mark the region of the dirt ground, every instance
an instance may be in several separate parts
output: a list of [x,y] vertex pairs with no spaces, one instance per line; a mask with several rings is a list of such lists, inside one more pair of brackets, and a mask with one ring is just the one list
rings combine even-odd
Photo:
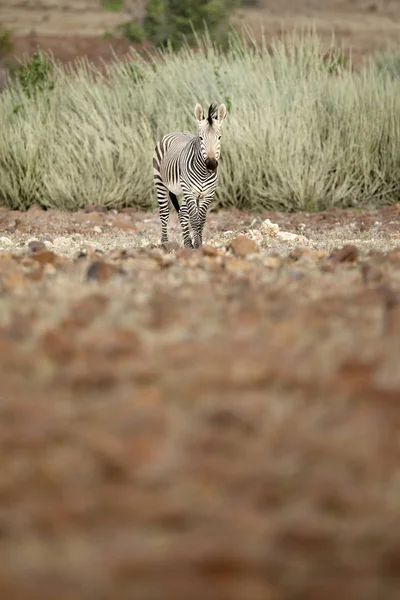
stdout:
[[[125,0],[123,12],[110,12],[103,10],[101,0],[18,0],[2,0],[0,8],[0,23],[13,31],[15,38],[13,56],[19,59],[26,53],[32,53],[39,46],[45,50],[51,50],[56,58],[67,61],[79,56],[85,56],[97,63],[112,58],[111,45],[118,56],[124,57],[131,44],[126,40],[104,38],[104,34],[113,34],[117,26],[134,18],[140,18],[143,13],[143,0]],[[259,0],[257,6],[239,9],[234,23],[250,25],[257,36],[262,25],[268,38],[280,34],[282,30],[290,30],[294,28],[315,26],[326,44],[330,43],[333,31],[337,43],[352,51],[354,67],[361,65],[365,55],[398,43],[400,32],[400,3],[396,0]]]
[[201,600],[395,600],[400,584],[399,430],[400,420],[400,205],[375,211],[333,210],[317,214],[248,214],[232,211],[209,215],[203,250],[182,250],[177,219],[171,219],[171,243],[160,248],[158,215],[129,210],[104,212],[95,206],[70,215],[33,208],[26,212],[0,210],[0,597],[12,600]]

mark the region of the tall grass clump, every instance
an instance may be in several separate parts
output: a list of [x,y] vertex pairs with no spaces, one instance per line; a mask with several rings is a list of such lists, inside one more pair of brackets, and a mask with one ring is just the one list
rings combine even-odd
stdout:
[[232,36],[227,50],[222,51],[205,36],[199,40],[199,48],[195,50],[186,46],[176,54],[168,49],[145,59],[133,51],[128,62],[116,61],[106,67],[106,76],[85,61],[78,61],[66,69],[53,61],[48,73],[49,86],[40,79],[40,92],[27,94],[24,86],[29,78],[16,79],[0,97],[0,204],[16,208],[28,208],[33,202],[48,207],[75,209],[86,204],[101,203],[109,207],[135,206],[147,209],[156,206],[152,178],[152,153],[157,138],[170,131],[197,131],[193,111],[195,103],[225,102],[228,108],[223,137],[220,186],[217,193],[217,207],[236,207],[242,209],[315,210],[331,206],[376,205],[398,201],[400,197],[400,80],[370,67],[356,74],[333,52],[326,52],[318,37],[311,33],[274,41],[268,48],[265,38],[258,46],[251,37]]

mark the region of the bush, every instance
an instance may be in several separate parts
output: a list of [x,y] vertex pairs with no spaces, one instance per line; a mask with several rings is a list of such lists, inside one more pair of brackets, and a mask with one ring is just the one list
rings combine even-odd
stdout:
[[229,21],[229,17],[235,7],[239,4],[239,0],[147,0],[145,9],[144,30],[147,38],[158,46],[165,46],[169,43],[174,50],[181,47],[185,38],[190,42],[194,41],[196,36],[192,32],[203,33],[206,26],[211,38],[225,37]]
[[29,98],[38,93],[42,93],[47,90],[52,90],[54,87],[54,83],[52,79],[53,63],[42,50],[33,54],[31,59],[22,64],[12,73],[19,83],[24,94]]
[[134,43],[142,42],[146,38],[145,33],[143,27],[134,21],[129,21],[122,24],[117,27],[117,31],[125,38]]
[[[335,62],[334,73],[326,61],[327,53],[316,36],[292,37],[288,42],[274,41],[269,54],[265,39],[260,50],[253,41],[231,37],[228,52],[222,53],[205,37],[198,52],[186,46],[179,52],[160,51],[158,58],[146,61],[133,51],[131,63],[116,62],[108,67],[107,79],[85,61],[76,63],[74,72],[52,63],[51,80],[55,85],[50,92],[46,86],[29,97],[23,92],[22,82],[17,79],[0,97],[0,203],[10,207],[27,208],[35,202],[47,207],[74,209],[89,204],[102,203],[109,207],[133,206],[151,208],[157,206],[152,176],[152,154],[156,139],[170,131],[197,131],[193,111],[195,103],[226,102],[229,109],[222,142],[221,179],[217,194],[217,207],[236,207],[240,209],[315,210],[331,206],[376,205],[398,201],[400,184],[400,81],[369,68],[358,74]],[[22,99],[24,108],[15,114],[13,109]]]

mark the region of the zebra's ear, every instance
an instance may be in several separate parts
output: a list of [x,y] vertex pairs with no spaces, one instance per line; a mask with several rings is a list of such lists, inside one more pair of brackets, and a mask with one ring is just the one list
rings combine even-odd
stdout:
[[203,109],[201,105],[197,103],[194,110],[195,118],[196,116],[197,121],[201,121],[205,119],[204,118]]
[[225,104],[221,104],[218,109],[218,120],[221,121],[226,118],[227,110]]

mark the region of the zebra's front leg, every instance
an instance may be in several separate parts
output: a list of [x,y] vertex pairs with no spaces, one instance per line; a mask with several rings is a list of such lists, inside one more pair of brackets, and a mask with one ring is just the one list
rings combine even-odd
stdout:
[[186,204],[189,215],[190,222],[193,232],[193,244],[194,248],[198,248],[202,245],[201,241],[200,222],[199,214],[196,200],[193,195],[185,195]]
[[190,234],[189,223],[189,213],[186,204],[186,202],[183,198],[178,215],[182,230],[184,242],[184,247],[193,248],[193,246]]
[[199,212],[199,227],[201,244],[199,245],[202,245],[203,237],[203,231],[208,211],[209,208],[212,202],[214,194],[208,196],[206,196],[201,204],[200,204],[198,212]]

